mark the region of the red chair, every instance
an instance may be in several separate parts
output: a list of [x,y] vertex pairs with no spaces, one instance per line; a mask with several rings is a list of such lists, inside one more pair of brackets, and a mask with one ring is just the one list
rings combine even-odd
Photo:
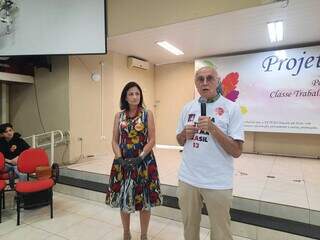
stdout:
[[[0,170],[0,180],[10,181],[8,180],[10,179],[9,172],[5,170],[5,168],[1,169]],[[13,172],[14,176],[12,177],[17,178],[16,174]],[[6,191],[11,191],[14,189],[9,188],[11,189],[7,189]]]
[[[9,173],[5,170],[4,165],[1,169],[0,167],[0,180],[9,180]],[[1,153],[0,158],[2,159],[3,157],[3,164],[5,164],[4,155],[0,152]]]
[[[30,148],[22,152],[19,157],[17,163],[18,169],[20,173],[24,173],[28,174],[28,181],[16,183],[15,191],[16,191],[17,216],[17,225],[20,225],[20,208],[26,206],[21,202],[25,197],[29,197],[33,194],[42,193],[48,192],[48,204],[50,204],[50,215],[53,219],[53,203],[52,196],[53,198],[53,193],[52,189],[54,185],[54,181],[51,178],[42,180],[33,179],[32,181],[29,181],[29,175],[36,172],[36,168],[42,166],[49,166],[49,162],[48,157],[46,153],[43,149],[34,149]],[[34,207],[38,205],[35,203]],[[40,204],[43,205],[43,203]]]
[[0,170],[0,180],[8,180],[9,178],[9,174],[6,170],[5,172],[5,169],[1,169],[3,170]]
[[[2,220],[2,208],[5,208],[5,190],[6,184],[5,180],[0,180],[0,224]],[[0,151],[0,169],[1,171],[4,170],[5,164],[5,159],[2,153]]]

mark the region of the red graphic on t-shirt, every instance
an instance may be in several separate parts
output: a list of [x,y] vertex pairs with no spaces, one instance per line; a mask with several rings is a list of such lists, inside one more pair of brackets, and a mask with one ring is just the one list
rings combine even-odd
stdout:
[[224,109],[221,107],[219,107],[215,109],[215,113],[220,116],[224,114]]
[[190,122],[194,121],[195,115],[196,114],[189,114],[188,117],[188,122]]
[[17,146],[16,145],[12,145],[10,149],[11,152],[14,152],[17,148]]

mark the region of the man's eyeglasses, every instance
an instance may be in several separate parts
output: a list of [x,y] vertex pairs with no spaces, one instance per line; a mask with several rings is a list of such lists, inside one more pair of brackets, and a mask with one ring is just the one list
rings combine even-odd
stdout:
[[211,83],[215,80],[217,79],[215,77],[211,75],[206,75],[208,76],[197,76],[196,79],[199,83],[204,83],[205,81],[206,78],[207,83]]

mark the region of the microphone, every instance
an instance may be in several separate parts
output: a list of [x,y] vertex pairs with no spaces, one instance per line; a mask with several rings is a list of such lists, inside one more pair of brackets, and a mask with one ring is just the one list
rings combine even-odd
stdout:
[[201,107],[201,116],[206,116],[206,107],[207,99],[204,97],[200,97],[199,100]]

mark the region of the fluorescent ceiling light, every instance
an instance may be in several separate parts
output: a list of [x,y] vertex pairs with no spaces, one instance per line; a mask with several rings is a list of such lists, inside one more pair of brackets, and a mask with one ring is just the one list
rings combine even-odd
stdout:
[[278,42],[283,40],[283,23],[284,22],[280,21],[276,23],[276,32],[277,40]]
[[278,21],[276,22],[272,22],[268,23],[268,27],[269,37],[271,42],[279,42],[283,40],[283,21]]
[[184,53],[179,49],[174,46],[166,41],[162,41],[160,42],[156,42],[156,44],[162,47],[168,51],[175,55],[183,55]]
[[275,24],[273,23],[268,23],[268,27],[269,37],[271,42],[275,42],[276,40],[276,33]]

